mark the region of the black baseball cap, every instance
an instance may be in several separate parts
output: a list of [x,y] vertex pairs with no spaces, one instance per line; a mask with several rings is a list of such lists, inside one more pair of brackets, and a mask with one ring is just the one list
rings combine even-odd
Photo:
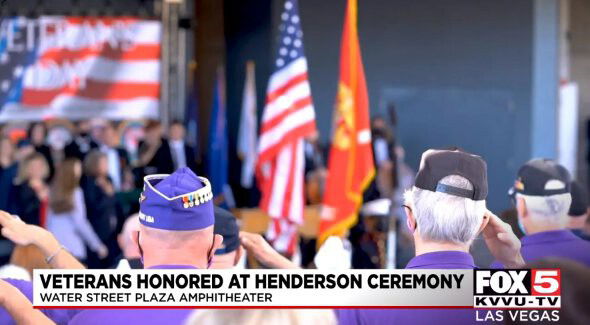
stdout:
[[223,236],[223,241],[221,247],[214,252],[218,255],[230,253],[234,251],[238,248],[240,244],[239,239],[239,228],[236,217],[230,212],[222,208],[215,206],[214,209],[215,224],[214,225],[214,233],[218,234]]
[[[431,149],[423,153],[420,167],[415,180],[415,186],[418,188],[435,192],[440,192],[455,196],[467,198],[474,200],[485,200],[488,192],[487,171],[487,164],[481,157],[464,151],[459,149],[447,150],[435,150]],[[469,190],[439,183],[441,179],[451,175],[457,175],[466,178],[472,184],[473,189]]]
[[574,217],[581,216],[587,213],[588,205],[588,193],[586,189],[577,181],[573,181],[571,184],[571,190],[572,202],[569,210],[568,215]]
[[[569,193],[571,185],[571,178],[569,173],[566,168],[562,166],[553,160],[542,158],[538,158],[527,161],[519,170],[514,185],[509,192],[532,196],[548,196]],[[564,185],[551,186],[551,181],[558,181]]]

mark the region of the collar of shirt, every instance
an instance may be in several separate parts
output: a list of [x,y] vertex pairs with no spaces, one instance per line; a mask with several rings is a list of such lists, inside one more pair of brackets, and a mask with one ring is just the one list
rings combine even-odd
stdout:
[[539,244],[542,243],[560,242],[572,240],[578,240],[579,238],[573,233],[569,230],[565,230],[546,231],[527,235],[521,238],[522,246]]
[[419,255],[411,259],[409,263],[407,264],[406,269],[422,268],[427,269],[434,269],[442,267],[446,268],[465,269],[472,269],[476,268],[473,258],[470,254],[460,251],[440,251],[436,252],[432,252]]
[[172,147],[177,148],[183,148],[184,146],[184,141],[182,140],[169,140],[169,143]]
[[190,265],[176,265],[173,264],[169,265],[157,265],[146,268],[147,269],[197,269],[197,267]]

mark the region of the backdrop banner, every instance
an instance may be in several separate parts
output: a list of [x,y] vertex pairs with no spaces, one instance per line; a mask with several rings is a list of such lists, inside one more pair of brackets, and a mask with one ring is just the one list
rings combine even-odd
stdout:
[[159,21],[141,19],[133,17],[96,17],[42,16],[37,18],[13,17],[0,19],[0,122],[10,120],[37,120],[51,118],[81,119],[99,117],[111,119],[142,118],[157,118],[160,92],[160,75],[161,25]]

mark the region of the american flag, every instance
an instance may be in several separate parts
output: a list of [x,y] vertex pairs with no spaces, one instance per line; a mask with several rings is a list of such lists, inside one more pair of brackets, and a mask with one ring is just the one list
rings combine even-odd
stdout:
[[157,117],[160,82],[160,46],[161,24],[156,21],[141,20],[133,17],[92,17],[42,16],[38,18],[15,17],[2,19],[0,23],[0,115],[0,121],[12,119],[39,119],[48,117],[87,118],[99,115],[106,118]]
[[316,131],[315,116],[307,73],[307,63],[304,53],[303,38],[297,0],[286,0],[282,11],[275,69],[269,80],[266,103],[263,114],[258,145],[257,172],[259,185],[262,193],[260,206],[272,219],[266,236],[280,252],[293,253],[297,240],[297,226],[303,222],[304,194],[304,153],[303,148],[304,138]]

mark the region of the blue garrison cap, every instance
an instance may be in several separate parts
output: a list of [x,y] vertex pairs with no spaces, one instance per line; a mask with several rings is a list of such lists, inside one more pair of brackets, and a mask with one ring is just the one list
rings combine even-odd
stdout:
[[212,198],[211,185],[206,178],[198,176],[188,168],[183,167],[171,174],[161,174],[144,176],[144,190],[140,198],[140,210],[139,217],[141,224],[148,227],[167,230],[182,231],[203,229],[213,225],[215,221]]

